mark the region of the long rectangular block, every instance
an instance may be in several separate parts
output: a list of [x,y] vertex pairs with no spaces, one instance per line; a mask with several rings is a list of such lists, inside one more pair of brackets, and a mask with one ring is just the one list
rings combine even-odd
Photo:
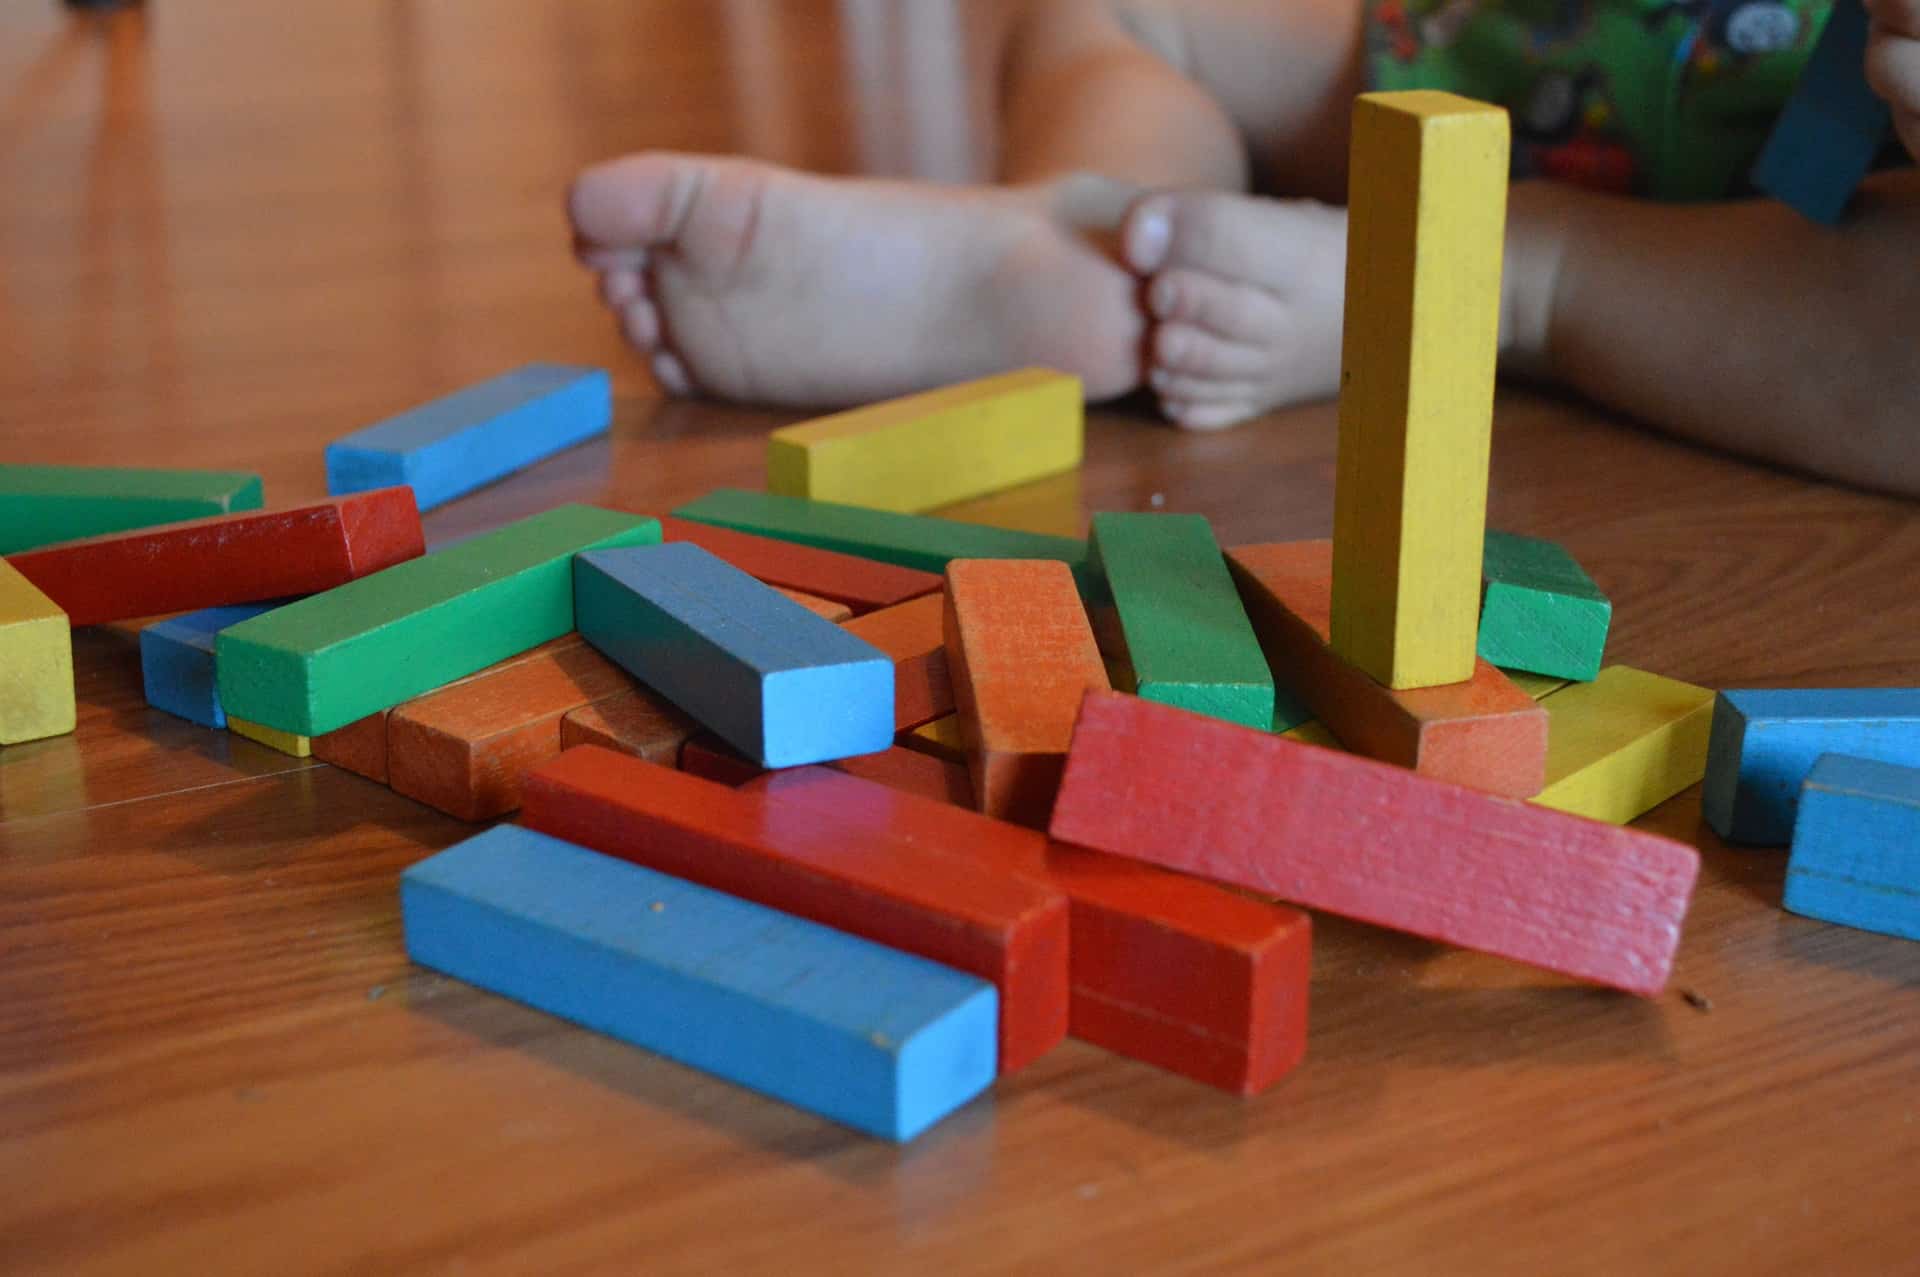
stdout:
[[718,489],[674,511],[677,517],[871,558],[930,573],[941,573],[953,559],[1048,559],[1068,564],[1083,590],[1090,593],[1098,584],[1083,540],[954,521],[735,489]]
[[1348,749],[1440,779],[1514,797],[1532,797],[1544,784],[1549,735],[1547,712],[1484,659],[1476,662],[1473,678],[1459,684],[1393,691],[1341,658],[1329,644],[1329,575],[1334,552],[1326,540],[1239,547],[1228,552],[1228,562],[1274,672]]
[[287,732],[230,715],[226,724],[229,731],[236,735],[267,747],[291,757],[306,758],[312,755],[312,738],[301,734]]
[[976,801],[987,815],[1044,826],[1064,762],[1081,698],[1089,688],[1108,689],[1107,674],[1073,580],[1063,564],[1045,561],[961,560],[948,565],[946,601],[946,648]]
[[1665,985],[1699,865],[1695,849],[1670,839],[1588,820],[1436,780],[1403,769],[1109,693],[1087,695],[1050,827],[1055,838],[1215,879],[1287,900],[1649,996]]
[[15,744],[71,732],[77,720],[70,626],[65,613],[24,575],[0,558],[0,745]]
[[681,748],[698,729],[695,722],[664,699],[644,688],[634,687],[568,712],[562,720],[560,742],[562,750],[581,744],[594,744],[669,767],[677,765]]
[[205,609],[149,624],[141,630],[139,639],[144,697],[150,706],[215,730],[227,727],[227,719],[219,701],[215,676],[214,639],[218,631],[273,609],[279,602],[266,602]]
[[1336,652],[1380,682],[1401,690],[1465,681],[1474,675],[1501,287],[1509,142],[1508,116],[1502,109],[1442,92],[1363,93],[1353,106],[1346,299],[1335,489],[1331,643]]
[[941,587],[940,576],[890,563],[669,516],[661,518],[664,541],[690,541],[766,584],[798,590],[843,603],[858,613],[903,603],[915,597],[937,592]]
[[1482,574],[1484,583],[1477,642],[1478,657],[1504,669],[1516,669],[1569,680],[1591,681],[1599,674],[1613,606],[1589,576],[1563,548],[1552,542],[1488,530],[1485,536]]
[[792,810],[782,814],[762,797],[585,745],[534,771],[526,780],[522,820],[529,827],[949,965],[991,981],[1000,990],[1000,1067],[1013,1072],[1057,1044],[1067,1030],[1068,918],[1065,900],[1054,892],[892,842],[856,838]]
[[948,968],[521,828],[501,825],[410,867],[400,880],[407,953],[414,961],[881,1138],[907,1141],[991,1085],[995,1072],[996,993],[991,985]]
[[1784,905],[1790,911],[1865,930],[1920,940],[1920,769],[1838,755],[1824,755],[1815,763],[1802,788],[1785,882]]
[[1920,765],[1920,688],[1730,689],[1720,693],[1713,710],[1702,809],[1708,824],[1727,841],[1763,846],[1785,846],[1790,840],[1801,785],[1819,755],[1833,753],[1906,766]]
[[1605,822],[1624,825],[1704,778],[1714,691],[1618,664],[1600,672],[1596,681],[1571,685],[1540,702],[1550,718],[1546,784],[1534,801],[1540,805]]
[[894,712],[893,664],[880,650],[809,612],[695,545],[671,543],[655,547],[581,554],[575,565],[576,622],[586,639],[671,702],[765,767],[782,767],[877,751],[891,744]]
[[1103,574],[1124,639],[1124,645],[1139,696],[1254,727],[1270,729],[1275,721],[1275,682],[1207,520],[1199,515],[1104,513],[1093,516],[1090,543],[1096,567]]
[[[898,745],[878,753],[837,760],[830,766],[841,772],[933,800],[967,808],[973,806],[973,792],[970,778],[964,765],[945,761]],[[791,771],[768,775],[792,775]]]
[[588,506],[564,505],[229,628],[216,638],[216,668],[222,702],[230,713],[286,731],[319,736],[574,630],[573,555],[586,550],[657,542],[659,533],[654,520]]
[[1749,176],[1754,186],[1813,220],[1837,225],[1851,198],[1886,142],[1891,120],[1888,104],[1867,82],[1864,67],[1871,21],[1861,0],[1835,0],[1824,29]]
[[739,752],[711,732],[698,731],[687,739],[681,747],[676,765],[678,769],[694,776],[731,787],[741,786],[765,774],[767,769]]
[[244,472],[0,464],[0,556],[54,543],[252,509],[263,505],[261,476]]
[[1078,377],[1032,367],[869,405],[773,431],[768,439],[767,488],[772,493],[916,514],[1057,474],[1080,465],[1083,453],[1083,394]]
[[72,541],[12,555],[9,561],[68,613],[72,625],[85,625],[321,592],[422,555],[425,541],[410,490],[389,488],[287,509],[243,512]]
[[424,512],[609,430],[612,409],[610,377],[605,370],[534,363],[459,390],[341,438],[324,450],[329,493],[340,494],[396,485],[411,486]]
[[894,661],[895,730],[908,730],[954,712],[955,704],[944,642],[944,595],[937,593],[871,612],[843,623],[847,632],[873,645]]
[[852,610],[844,604],[784,587],[773,587],[779,594],[824,620],[835,623],[844,622],[852,617]]
[[882,836],[1045,885],[1066,895],[1071,904],[1071,1033],[1076,1037],[1224,1089],[1250,1094],[1267,1088],[1301,1060],[1306,1040],[1311,926],[1306,915],[1141,863],[1054,843],[1039,833],[932,800],[809,768],[767,775],[750,786],[780,805],[804,807],[812,818],[868,836]]

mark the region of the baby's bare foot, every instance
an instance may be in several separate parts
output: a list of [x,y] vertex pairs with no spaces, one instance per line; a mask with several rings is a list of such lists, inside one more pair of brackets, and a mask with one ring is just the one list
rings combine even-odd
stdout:
[[1210,429],[1233,425],[1276,407],[1333,396],[1338,390],[1344,286],[1345,211],[1310,201],[1283,201],[1228,193],[1158,192],[1136,202],[1122,231],[1126,264],[1147,281],[1147,306],[1155,324],[1149,339],[1148,380],[1169,418],[1185,428]]
[[569,203],[581,259],[600,273],[602,295],[667,392],[804,405],[831,405],[876,399],[1027,365],[1042,364],[1080,375],[1090,398],[1111,398],[1139,384],[1143,325],[1134,277],[1053,214],[1057,193],[1042,189],[968,188],[816,177],[746,160],[648,153],[589,168],[576,182]]

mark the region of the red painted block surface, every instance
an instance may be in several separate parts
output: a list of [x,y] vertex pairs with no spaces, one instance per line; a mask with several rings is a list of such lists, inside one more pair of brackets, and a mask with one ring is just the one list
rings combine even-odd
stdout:
[[939,590],[942,580],[934,574],[742,532],[662,516],[660,520],[664,540],[694,543],[766,584],[794,589],[849,605],[856,613],[889,606]]
[[1066,1033],[1068,1013],[1068,906],[1060,893],[895,840],[864,836],[820,821],[805,807],[776,806],[757,793],[743,792],[595,747],[583,745],[534,771],[526,780],[522,821],[531,828],[960,969],[995,983],[1001,998],[1000,1071],[1014,1071],[1054,1046]]
[[1245,546],[1227,551],[1227,561],[1275,675],[1296,694],[1347,749],[1444,780],[1518,798],[1532,797],[1544,787],[1548,732],[1548,713],[1504,674],[1484,660],[1477,661],[1473,678],[1463,683],[1398,691],[1389,689],[1335,653],[1330,644],[1332,542],[1322,540]]
[[826,620],[837,623],[851,619],[852,611],[846,604],[784,587],[772,587],[782,595]]
[[636,687],[569,712],[561,723],[561,749],[581,744],[594,744],[669,767],[677,765],[682,747],[699,729],[692,719],[660,697],[644,688]]
[[679,751],[678,768],[694,776],[732,787],[740,786],[764,774],[767,770],[754,761],[741,754],[711,732],[697,731],[684,742]]
[[395,486],[289,509],[242,512],[71,541],[13,555],[8,561],[68,613],[74,626],[316,593],[422,554],[425,544],[412,488]]
[[1217,879],[1303,905],[1502,956],[1643,995],[1656,994],[1665,985],[1700,862],[1695,849],[1666,838],[1566,815],[1527,803],[1442,782],[1391,765],[1290,740],[1117,694],[1088,693],[1050,826],[1055,838]]
[[1019,560],[956,560],[948,565],[944,640],[977,803],[988,815],[1044,827],[1061,772],[1081,697],[1089,688],[1108,689],[1108,677],[1072,574],[1063,562]]
[[1084,1040],[1228,1090],[1253,1094],[1287,1074],[1302,1058],[1306,1039],[1311,926],[1306,915],[1128,859],[1053,843],[1041,833],[910,794],[812,767],[766,775],[748,788],[776,804],[804,807],[815,819],[868,837],[883,837],[1045,884],[1068,896],[1072,921],[1070,1033]]
[[973,806],[973,792],[967,769],[962,765],[946,761],[896,745],[884,752],[836,760],[828,765],[845,773],[937,801],[967,808]]
[[872,612],[844,623],[843,628],[886,653],[895,663],[896,730],[908,730],[955,711],[954,696],[944,644],[944,595],[932,594]]

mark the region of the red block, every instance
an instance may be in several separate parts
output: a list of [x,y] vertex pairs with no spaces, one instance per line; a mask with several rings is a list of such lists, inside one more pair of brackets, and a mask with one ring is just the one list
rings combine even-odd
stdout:
[[679,749],[678,768],[691,775],[731,787],[740,786],[764,774],[767,770],[754,761],[741,754],[711,732],[699,731],[688,738]]
[[14,555],[7,560],[68,613],[72,625],[84,625],[320,592],[424,553],[423,533],[412,488],[403,486],[365,492],[292,509],[242,512],[71,541]]
[[890,606],[940,589],[940,576],[842,553],[794,544],[756,535],[662,516],[660,520],[664,540],[692,542],[766,584],[793,589],[847,604],[857,613]]
[[773,804],[804,807],[812,818],[863,837],[881,837],[1042,883],[1066,895],[1071,903],[1071,1034],[1087,1041],[1227,1090],[1250,1094],[1268,1087],[1298,1064],[1306,1044],[1311,922],[1297,910],[1253,900],[1201,881],[1121,858],[1052,843],[1042,834],[966,810],[814,767],[766,775],[749,787]]
[[1003,1074],[1029,1063],[1065,1037],[1068,1014],[1068,907],[1062,895],[1031,883],[958,862],[953,857],[887,839],[860,837],[816,819],[804,807],[771,805],[763,798],[592,746],[579,746],[526,777],[522,821],[531,828],[966,971],[996,984],[1001,999],[1000,1064]]
[[1091,692],[1084,702],[1050,828],[1062,840],[1179,869],[1353,918],[1513,959],[1648,996],[1666,983],[1700,860],[1695,849],[1666,838],[1584,819],[1430,778],[1373,760],[1305,744],[1119,694]]
[[872,612],[843,623],[843,628],[881,650],[895,661],[896,730],[908,730],[954,712],[955,702],[944,644],[944,598],[938,593]]
[[946,761],[899,746],[879,753],[836,760],[828,765],[842,772],[934,800],[963,807],[971,807],[974,801],[971,782],[965,765]]
[[698,729],[693,720],[661,697],[645,689],[637,687],[567,713],[561,724],[561,749],[581,744],[595,744],[666,766],[676,766],[683,746]]

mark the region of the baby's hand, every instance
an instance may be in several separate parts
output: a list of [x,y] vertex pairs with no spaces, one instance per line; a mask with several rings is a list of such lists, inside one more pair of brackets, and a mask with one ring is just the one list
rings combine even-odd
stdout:
[[1874,91],[1889,103],[1895,128],[1910,154],[1920,160],[1920,0],[1865,0],[1872,22],[1866,57],[1866,75]]

